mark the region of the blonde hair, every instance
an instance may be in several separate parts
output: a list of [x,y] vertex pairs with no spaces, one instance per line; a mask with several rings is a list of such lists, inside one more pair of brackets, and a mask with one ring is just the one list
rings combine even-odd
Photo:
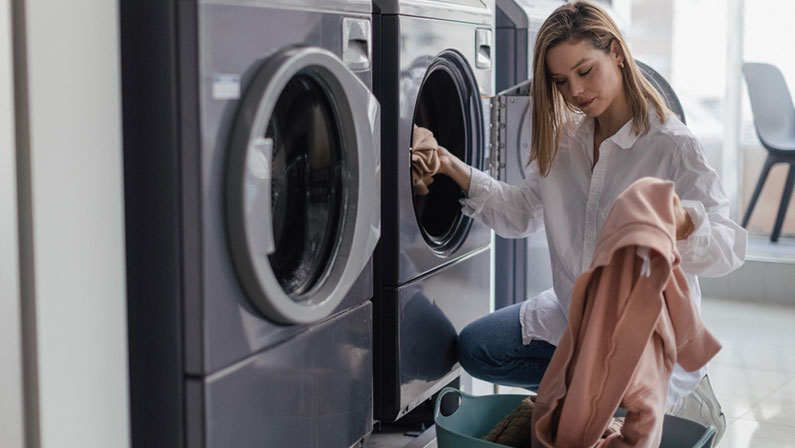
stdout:
[[547,176],[559,151],[560,138],[566,123],[573,123],[575,115],[579,112],[571,105],[566,103],[562,95],[555,86],[546,66],[546,54],[552,48],[563,43],[576,43],[588,39],[596,49],[609,53],[613,41],[618,44],[624,55],[624,65],[622,69],[623,88],[628,100],[633,121],[632,131],[639,135],[648,131],[650,127],[650,119],[647,109],[647,102],[651,102],[660,118],[665,121],[669,111],[663,100],[654,88],[643,76],[633,58],[617,26],[605,11],[596,4],[586,1],[578,1],[560,6],[545,21],[539,29],[534,48],[532,94],[532,137],[529,164],[536,160],[541,176]]

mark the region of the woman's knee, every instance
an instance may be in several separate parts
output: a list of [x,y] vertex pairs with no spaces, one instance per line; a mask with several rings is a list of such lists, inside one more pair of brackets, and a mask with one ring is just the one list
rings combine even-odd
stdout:
[[482,346],[483,342],[483,336],[482,332],[478,331],[475,325],[471,324],[462,329],[457,338],[457,343],[458,359],[463,368],[469,373],[474,375],[480,371],[485,360],[483,354],[486,352]]
[[459,358],[469,358],[470,354],[474,347],[477,343],[477,336],[476,332],[472,329],[470,324],[463,329],[457,336],[457,347]]

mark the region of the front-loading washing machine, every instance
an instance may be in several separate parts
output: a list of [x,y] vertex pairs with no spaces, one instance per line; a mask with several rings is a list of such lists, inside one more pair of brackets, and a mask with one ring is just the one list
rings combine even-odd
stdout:
[[[537,33],[546,18],[558,7],[564,4],[566,0],[496,0],[495,70],[497,91],[501,92],[532,78],[533,49]],[[544,290],[552,287],[552,274],[545,232],[541,231],[526,238],[512,239],[495,236],[495,309],[521,302],[538,294]],[[524,178],[530,143],[527,139],[511,151],[503,149],[504,156],[496,155],[498,169],[497,176],[502,181],[515,185],[521,184]],[[515,105],[510,103],[512,110]]]
[[382,240],[376,253],[375,332],[376,416],[378,420],[391,422],[400,418],[460,375],[455,343],[458,330],[490,311],[490,283],[491,233],[486,226],[463,215],[458,201],[465,193],[449,178],[437,175],[426,197],[413,194],[410,169],[412,133],[415,124],[431,130],[439,144],[477,168],[489,170],[489,98],[493,93],[492,49],[493,29],[493,6],[480,0],[374,0],[373,22],[375,33],[375,92],[382,105]]
[[372,253],[380,233],[380,121],[378,104],[371,92],[372,74],[371,5],[369,0],[347,2],[231,0],[122,0],[121,15],[124,156],[132,446],[137,447],[346,447],[358,443],[373,427]]
[[[500,93],[494,97],[492,107],[492,128],[499,131],[492,133],[492,158],[496,177],[509,184],[520,185],[524,180],[530,153],[531,135],[531,116],[529,95],[532,76],[533,50],[538,30],[549,15],[558,7],[567,2],[563,0],[496,0],[496,87]],[[552,276],[546,233],[542,231],[525,238],[512,239],[495,236],[495,310],[531,298],[552,286]],[[668,106],[684,124],[685,118],[681,104],[669,84],[654,69],[637,60],[639,68],[646,78],[664,98]]]

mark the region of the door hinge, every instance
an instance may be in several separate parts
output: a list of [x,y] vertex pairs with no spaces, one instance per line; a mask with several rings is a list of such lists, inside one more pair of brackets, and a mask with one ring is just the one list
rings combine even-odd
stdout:
[[501,95],[498,95],[491,98],[490,118],[490,162],[489,171],[490,175],[496,179],[501,179],[505,166],[504,158],[505,138],[506,138],[504,130],[506,125],[506,110],[507,98]]
[[531,135],[530,90],[531,81],[527,80],[506,90],[491,98],[491,116],[490,131],[491,153],[490,174],[497,179],[511,183],[518,181],[517,176],[524,178],[524,166],[529,157]]

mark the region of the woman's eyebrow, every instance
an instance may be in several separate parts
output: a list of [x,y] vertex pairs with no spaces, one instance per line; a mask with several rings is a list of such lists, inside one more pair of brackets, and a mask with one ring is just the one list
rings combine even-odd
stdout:
[[[570,69],[574,70],[581,65],[589,61],[589,57],[585,57],[581,59]],[[556,73],[550,72],[550,76],[558,76],[562,77],[565,75],[561,75]]]
[[576,69],[579,66],[584,63],[588,61],[588,59],[589,58],[585,57],[581,59],[570,69],[572,70]]

